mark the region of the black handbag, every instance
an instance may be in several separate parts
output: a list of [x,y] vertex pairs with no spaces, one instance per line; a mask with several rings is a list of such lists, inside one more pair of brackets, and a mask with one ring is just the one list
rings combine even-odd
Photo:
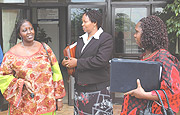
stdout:
[[[169,101],[169,100],[165,91],[163,90],[162,90],[166,98],[167,104],[168,102],[168,106],[167,111],[165,108],[161,98],[160,95],[156,89],[155,91],[157,94],[159,98],[159,100],[161,103],[161,110],[163,114],[164,115],[175,115],[170,106]],[[140,115],[159,115],[161,114],[156,114],[152,113],[152,110],[151,109],[153,101],[149,100],[147,104],[147,106],[144,111],[142,110],[140,110]]]
[[162,90],[165,95],[168,106],[167,111],[166,109],[167,115],[175,115],[173,111],[170,106],[169,101],[169,100],[165,91],[166,90]]

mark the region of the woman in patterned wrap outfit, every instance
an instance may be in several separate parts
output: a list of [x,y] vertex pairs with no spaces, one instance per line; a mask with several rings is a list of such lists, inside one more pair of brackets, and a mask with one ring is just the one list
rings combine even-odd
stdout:
[[74,97],[75,95],[74,108],[74,115],[112,115],[113,113],[112,99],[110,98],[109,83],[110,82],[109,75],[109,60],[111,59],[113,50],[113,40],[111,35],[103,31],[101,27],[102,21],[102,16],[100,12],[95,10],[91,10],[83,14],[82,19],[82,26],[85,33],[81,36],[79,37],[77,41],[76,52],[75,58],[71,58],[68,60],[63,59],[62,65],[63,65],[69,68],[76,67],[75,74],[75,90]]
[[[168,47],[168,37],[166,27],[162,20],[158,17],[153,15],[141,19],[137,24],[135,28],[136,32],[134,35],[136,42],[137,43],[139,47],[144,48],[145,52],[141,57],[141,60],[146,61],[158,61],[162,63],[162,71],[161,84],[160,89],[164,89],[168,96],[171,107],[175,114],[179,111],[180,101],[180,80],[178,68],[180,67],[177,58],[172,55],[167,51]],[[145,109],[148,100],[154,100],[159,101],[159,99],[155,91],[147,92],[146,93],[142,87],[141,88],[140,80],[137,80],[137,89],[125,93],[124,100],[122,107],[121,115],[139,115],[140,111]],[[152,105],[152,113],[157,114],[163,114],[161,110],[161,106],[157,103],[154,101]],[[162,90],[158,90],[159,93],[161,97],[166,108],[168,107],[165,96]]]
[[1,65],[3,58],[3,52],[1,48],[1,44],[0,47],[0,65]]
[[[9,115],[55,115],[56,105],[57,102],[58,110],[61,110],[63,105],[62,99],[65,95],[65,90],[62,75],[59,66],[58,62],[53,52],[50,47],[45,43],[50,59],[49,61],[46,51],[43,46],[40,42],[34,40],[35,31],[32,25],[28,20],[24,19],[19,21],[17,25],[17,33],[22,41],[13,47],[5,54],[0,70],[0,89],[2,93],[5,98],[10,104],[8,112]],[[53,76],[52,74],[53,71]]]

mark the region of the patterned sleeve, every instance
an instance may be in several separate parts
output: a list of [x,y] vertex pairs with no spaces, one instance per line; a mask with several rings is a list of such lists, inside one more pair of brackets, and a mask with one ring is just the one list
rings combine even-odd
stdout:
[[53,73],[53,82],[55,90],[55,97],[56,99],[61,98],[63,98],[65,95],[66,94],[63,80],[62,74],[57,60],[55,55],[49,46],[46,44],[47,50],[52,63],[52,64],[51,68]]
[[0,88],[1,92],[7,101],[11,104],[17,107],[19,103],[21,98],[22,92],[24,81],[23,79],[18,79],[13,76],[13,71],[11,65],[12,67],[12,62],[13,58],[8,54],[4,57],[0,70]]
[[[180,102],[179,104],[180,100],[180,78],[178,69],[179,67],[178,61],[175,59],[175,61],[172,61],[173,59],[169,57],[167,58],[165,58],[162,60],[163,66],[162,80],[160,89],[164,89],[165,90],[167,94],[169,99],[170,105],[173,111],[177,113],[179,110]],[[166,99],[164,93],[160,90],[157,91],[160,93],[160,94],[164,104],[166,108],[168,107]],[[153,96],[154,95],[157,95],[155,91],[152,91]],[[157,106],[159,105],[154,105]]]
[[0,65],[1,65],[3,58],[3,53],[0,45]]

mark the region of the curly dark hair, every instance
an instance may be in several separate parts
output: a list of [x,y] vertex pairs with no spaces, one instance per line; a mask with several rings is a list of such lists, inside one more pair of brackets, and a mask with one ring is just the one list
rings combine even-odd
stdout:
[[20,19],[16,25],[16,29],[17,27],[16,32],[16,37],[21,40],[22,39],[19,35],[20,31],[20,29],[23,23],[28,22],[32,23],[27,19]]
[[98,30],[102,25],[102,15],[99,11],[95,10],[90,10],[86,12],[82,15],[86,14],[85,15],[89,17],[90,21],[94,23],[97,23]]
[[141,43],[142,47],[146,50],[147,49],[151,50],[153,52],[160,49],[166,49],[167,51],[168,47],[168,36],[166,28],[166,26],[162,20],[158,17],[154,15],[150,15],[150,16],[143,18],[139,21],[140,23],[140,28],[142,28]]

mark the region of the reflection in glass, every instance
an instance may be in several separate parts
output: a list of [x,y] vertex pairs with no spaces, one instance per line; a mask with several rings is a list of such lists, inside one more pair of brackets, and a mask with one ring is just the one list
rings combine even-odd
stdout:
[[102,11],[102,10],[98,8],[72,8],[71,11],[71,43],[75,41],[77,41],[77,39],[78,39],[80,35],[84,34],[84,32],[82,28],[82,17],[83,13],[87,11],[92,9],[96,10],[100,10],[101,13]]
[[66,0],[33,0],[30,2],[34,3],[38,2],[36,3],[40,2],[39,3],[41,2],[42,3],[51,3],[62,2],[66,2]]
[[147,16],[147,8],[116,8],[115,11],[115,49],[116,53],[128,53],[132,54],[133,53],[137,53],[141,52],[141,51],[136,44],[134,37],[135,30],[135,26],[141,18]]
[[0,3],[25,3],[25,0],[0,0]]
[[71,2],[105,2],[105,0],[71,0]]
[[150,1],[148,0],[111,0],[114,2],[123,1],[127,1],[125,2],[130,1]]
[[163,12],[163,8],[161,7],[156,7],[155,10],[156,13],[162,13]]
[[3,9],[2,12],[2,30],[3,44],[6,44],[4,45],[3,46],[3,52],[5,53],[13,46],[17,43],[16,33],[16,29],[15,25],[18,21],[18,20],[22,18],[22,10],[16,9]]

